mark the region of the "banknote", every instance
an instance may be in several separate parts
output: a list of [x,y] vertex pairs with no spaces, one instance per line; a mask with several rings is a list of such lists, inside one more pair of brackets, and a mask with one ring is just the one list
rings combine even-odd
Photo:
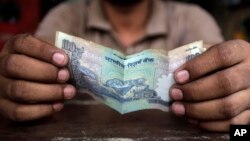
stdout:
[[110,107],[123,114],[140,110],[149,109],[159,109],[163,111],[168,111],[171,100],[169,97],[169,89],[175,82],[173,74],[176,69],[187,61],[204,52],[203,44],[202,41],[194,42],[167,52],[163,50],[155,49],[148,49],[132,55],[127,56],[118,51],[102,45],[73,36],[61,32],[57,32],[55,45],[59,48],[63,49],[68,55],[70,59],[69,68],[71,75],[71,82],[75,85],[79,92],[87,92],[96,99],[99,100]]

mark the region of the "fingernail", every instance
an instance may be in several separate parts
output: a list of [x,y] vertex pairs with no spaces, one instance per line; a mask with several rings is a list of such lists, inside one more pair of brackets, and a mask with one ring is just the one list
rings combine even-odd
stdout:
[[189,74],[187,70],[182,70],[178,72],[176,76],[176,78],[177,80],[176,79],[177,82],[182,83],[186,82],[189,78]]
[[63,82],[67,81],[69,77],[69,72],[65,69],[63,69],[59,71],[58,74],[58,79],[57,77],[58,81]]
[[53,60],[56,64],[63,65],[65,61],[65,56],[63,54],[59,53],[55,53],[53,56]]
[[182,100],[183,98],[183,94],[181,90],[176,88],[172,88],[174,89],[171,89],[170,96],[173,100]]
[[172,108],[171,108],[174,114],[178,115],[176,116],[181,116],[185,115],[185,110],[184,105],[178,102],[179,103],[175,102],[177,103],[173,103]]
[[65,87],[64,90],[63,89],[65,99],[72,99],[75,95],[75,90],[73,86],[68,85],[68,86]]
[[63,104],[61,103],[56,103],[52,105],[54,106],[53,107],[54,111],[56,111],[57,112],[62,110],[63,106]]

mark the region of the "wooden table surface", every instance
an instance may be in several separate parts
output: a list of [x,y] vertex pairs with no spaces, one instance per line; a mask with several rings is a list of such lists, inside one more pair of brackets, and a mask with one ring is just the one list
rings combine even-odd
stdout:
[[0,118],[0,141],[73,141],[145,141],[198,141],[229,141],[229,135],[225,133],[212,133],[205,131],[203,131],[187,122],[183,118],[178,118],[168,113],[157,110],[146,110],[122,115],[101,104],[96,104],[92,103],[75,101],[67,104],[63,110],[49,117],[35,121],[19,123],[10,121],[1,117]]

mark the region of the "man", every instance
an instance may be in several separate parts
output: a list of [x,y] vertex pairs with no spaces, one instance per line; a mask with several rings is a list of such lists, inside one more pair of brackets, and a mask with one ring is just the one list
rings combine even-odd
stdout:
[[186,63],[176,70],[175,75],[176,84],[170,89],[170,97],[175,101],[171,107],[172,112],[179,116],[186,116],[189,121],[196,124],[205,129],[213,131],[227,131],[230,124],[247,124],[250,120],[250,78],[250,57],[247,56],[250,51],[250,45],[244,41],[235,40],[226,42],[222,42],[222,38],[217,26],[212,18],[205,12],[196,6],[173,2],[157,0],[94,0],[89,2],[83,1],[71,3],[65,3],[52,10],[40,25],[35,37],[28,35],[19,35],[8,41],[0,55],[0,91],[0,110],[1,114],[13,120],[22,121],[35,119],[50,115],[62,109],[64,100],[73,98],[76,92],[74,86],[66,83],[70,76],[66,65],[68,62],[68,57],[63,51],[53,46],[55,31],[58,30],[97,42],[121,51],[127,54],[135,53],[148,48],[158,48],[169,50],[179,46],[193,41],[203,39],[207,46],[214,45],[203,54]]

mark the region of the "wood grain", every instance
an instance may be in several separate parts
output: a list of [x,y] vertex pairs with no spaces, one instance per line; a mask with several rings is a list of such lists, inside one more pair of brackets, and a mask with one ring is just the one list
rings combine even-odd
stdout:
[[1,117],[0,118],[0,141],[47,141],[103,141],[156,141],[193,141],[226,141],[230,139],[227,133],[212,133],[200,130],[200,129],[186,122],[186,120],[182,118],[178,118],[168,113],[157,110],[146,110],[122,115],[103,105],[99,104],[89,104],[89,102],[82,103],[78,102],[67,104],[62,111],[50,117],[30,122],[19,123],[10,121]]

